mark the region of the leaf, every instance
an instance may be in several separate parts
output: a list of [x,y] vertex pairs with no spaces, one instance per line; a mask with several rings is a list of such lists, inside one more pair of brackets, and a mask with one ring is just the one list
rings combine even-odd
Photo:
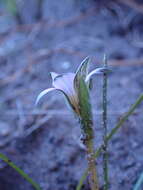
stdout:
[[32,185],[35,190],[41,190],[40,186],[29,177],[23,170],[18,167],[10,160],[9,159],[8,157],[1,153],[0,154],[0,159],[2,160],[15,170],[17,172],[26,180]]
[[56,88],[48,88],[50,89],[46,89],[41,92],[38,96],[36,100],[35,106],[36,104],[36,107],[42,97],[46,95],[48,93],[52,91],[57,90]]
[[111,70],[104,68],[98,68],[94,70],[87,75],[85,81],[88,82],[91,78],[93,75],[98,74],[110,73],[111,71]]
[[80,114],[82,125],[81,125],[84,132],[84,133],[90,135],[88,136],[93,136],[92,131],[92,117],[91,108],[89,92],[86,84],[82,77],[81,77],[78,82],[78,90],[79,106]]
[[133,189],[134,190],[141,190],[143,186],[143,172],[142,172],[139,177],[139,178],[136,183]]
[[50,72],[53,82],[58,76],[60,76],[62,75],[54,72]]

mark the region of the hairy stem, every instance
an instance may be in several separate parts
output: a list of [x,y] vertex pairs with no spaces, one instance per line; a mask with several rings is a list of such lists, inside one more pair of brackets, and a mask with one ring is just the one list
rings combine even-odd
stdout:
[[89,182],[91,190],[99,190],[98,185],[98,181],[96,171],[95,161],[93,143],[94,134],[93,129],[93,120],[92,116],[90,100],[89,93],[88,89],[83,79],[84,78],[80,78],[78,86],[79,93],[78,95],[79,99],[80,115],[80,121],[83,138],[82,137],[83,143],[86,147],[86,151],[88,163],[88,166]]
[[[91,122],[84,122],[84,118],[81,122],[81,127],[83,132],[83,136],[82,140],[84,145],[85,145],[86,149],[86,153],[88,164],[88,174],[89,182],[91,190],[99,190],[98,183],[96,168],[94,152],[93,139],[93,130],[91,124],[93,122],[89,121]],[[85,129],[83,128],[87,128],[87,126],[84,125],[88,125],[88,132],[83,130]]]
[[[105,72],[104,74],[103,72],[103,103],[102,101],[103,107],[103,131],[104,129],[103,136],[103,145],[104,143],[103,150],[103,168],[104,184],[104,190],[108,190],[109,183],[108,176],[108,149],[107,151],[108,147],[108,143],[106,139],[107,133],[107,75],[109,75]],[[104,68],[107,69],[107,62],[106,55],[104,55]]]
[[96,169],[94,154],[93,143],[91,138],[90,140],[89,140],[84,144],[86,144],[87,154],[88,165],[89,171],[88,170],[89,177],[89,181],[91,189],[92,190],[96,190],[100,189],[98,187],[98,183]]

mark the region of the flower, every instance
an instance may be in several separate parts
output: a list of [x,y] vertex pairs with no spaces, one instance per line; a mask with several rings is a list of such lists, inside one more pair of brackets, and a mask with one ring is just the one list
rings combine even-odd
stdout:
[[83,80],[89,90],[89,84],[91,77],[95,74],[100,74],[106,72],[110,71],[109,70],[105,68],[98,68],[89,73],[88,72],[88,68],[90,60],[88,56],[87,58],[85,58],[78,68],[76,72],[77,73],[72,73],[58,74],[54,72],[51,72],[51,75],[53,83],[52,84],[53,86],[54,87],[43,90],[38,96],[36,100],[36,105],[37,105],[42,97],[48,93],[52,91],[57,90],[63,93],[68,101],[74,112],[79,116],[81,111],[79,103],[79,84],[81,79]]

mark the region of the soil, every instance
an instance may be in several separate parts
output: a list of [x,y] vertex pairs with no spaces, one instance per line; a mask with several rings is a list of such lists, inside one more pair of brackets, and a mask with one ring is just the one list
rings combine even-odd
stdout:
[[[0,140],[0,151],[7,155],[8,157],[28,174],[41,186],[42,190],[75,190],[79,180],[87,166],[84,147],[80,144],[80,129],[79,125],[71,111],[67,108],[63,96],[57,92],[52,92],[43,98],[40,105],[36,108],[34,105],[37,95],[44,89],[53,86],[49,73],[51,71],[59,73],[74,72],[82,60],[88,55],[92,57],[91,65],[91,69],[101,66],[104,53],[107,53],[109,67],[114,71],[109,75],[108,86],[108,128],[109,132],[113,128],[120,118],[130,107],[136,100],[143,91],[143,63],[142,59],[143,47],[143,12],[132,6],[127,5],[114,1],[101,1],[100,5],[98,1],[62,0],[58,1],[44,0],[40,4],[36,3],[32,0],[25,0],[23,4],[18,3],[18,12],[16,16],[12,16],[0,5],[1,14],[0,19],[1,26],[0,31]],[[143,150],[142,146],[143,142],[143,119],[142,115],[143,103],[122,127],[109,143],[109,162],[110,190],[131,190],[139,177],[143,170]],[[93,88],[91,94],[91,98],[93,106],[95,141],[95,149],[102,143],[102,76],[96,76],[93,80]],[[0,190],[32,190],[33,188],[20,176],[11,168],[0,160]],[[101,189],[103,184],[102,155],[97,159],[97,166]],[[89,190],[89,186],[86,180],[82,190]]]

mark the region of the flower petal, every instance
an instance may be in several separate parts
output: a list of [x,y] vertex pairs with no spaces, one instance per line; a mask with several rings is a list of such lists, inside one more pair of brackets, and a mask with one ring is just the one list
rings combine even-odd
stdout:
[[58,76],[60,76],[62,75],[54,72],[50,72],[53,82]]
[[53,80],[53,85],[54,87],[63,91],[69,96],[71,96],[75,94],[74,87],[73,88],[73,83],[75,75],[74,73],[66,73],[68,74],[63,74],[55,78],[54,82]]
[[38,96],[36,100],[35,106],[36,104],[36,107],[42,97],[48,93],[52,91],[57,90],[56,88],[48,88],[50,89],[46,89],[41,92]]
[[78,87],[78,80],[82,77],[84,81],[88,73],[88,68],[90,60],[89,56],[88,58],[87,56],[82,62],[78,68],[75,75],[74,82],[74,86],[77,91]]
[[85,77],[86,77],[86,76],[88,73],[88,67],[90,60],[89,56],[88,58],[87,56],[81,63],[76,72],[76,76],[80,74],[81,75]]
[[75,90],[74,86],[74,82],[75,74],[73,73],[66,73],[68,74],[63,74],[59,76],[56,78],[55,79],[53,82],[53,86],[58,90],[62,91],[66,97],[69,103],[75,112],[78,113],[78,97]]
[[99,74],[108,73],[112,71],[106,68],[98,68],[94,70],[87,75],[85,81],[88,82],[94,74]]

